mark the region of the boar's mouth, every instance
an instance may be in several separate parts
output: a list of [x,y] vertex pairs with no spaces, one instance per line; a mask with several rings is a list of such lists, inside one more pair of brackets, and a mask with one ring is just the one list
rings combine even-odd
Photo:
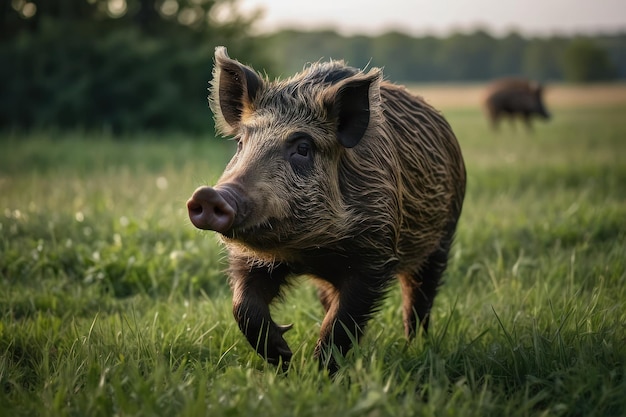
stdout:
[[255,246],[261,245],[265,246],[270,244],[275,241],[267,236],[267,232],[273,230],[274,228],[272,221],[268,220],[260,224],[241,226],[235,226],[223,234],[227,238],[238,241]]

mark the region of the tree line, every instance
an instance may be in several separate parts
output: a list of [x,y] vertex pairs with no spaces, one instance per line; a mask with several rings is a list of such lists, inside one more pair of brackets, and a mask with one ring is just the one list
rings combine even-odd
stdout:
[[387,78],[407,82],[443,82],[484,81],[503,76],[520,75],[543,81],[591,82],[626,78],[626,33],[589,36],[555,37],[525,37],[518,33],[512,32],[502,37],[495,37],[482,29],[466,33],[456,33],[441,37],[429,36],[415,37],[399,32],[390,32],[377,36],[342,36],[333,31],[304,32],[292,31],[283,31],[264,36],[261,43],[268,46],[272,61],[281,69],[289,73],[300,70],[303,62],[312,62],[323,58],[340,58],[357,67],[373,66],[384,67]]
[[307,32],[288,30],[257,36],[251,35],[256,16],[240,14],[235,0],[10,0],[0,4],[0,89],[0,129],[60,128],[108,130],[116,134],[144,130],[175,130],[199,133],[212,131],[212,120],[206,104],[207,88],[211,74],[213,51],[216,45],[227,45],[231,55],[273,77],[290,75],[300,70],[306,63],[329,58],[342,59],[356,67],[383,66],[386,78],[400,82],[446,82],[483,81],[506,75],[522,75],[543,81],[591,82],[605,80],[626,79],[626,33],[563,37],[526,37],[514,32],[498,38],[483,30],[440,36],[415,37],[399,32],[391,32],[376,36],[343,36],[331,30]]

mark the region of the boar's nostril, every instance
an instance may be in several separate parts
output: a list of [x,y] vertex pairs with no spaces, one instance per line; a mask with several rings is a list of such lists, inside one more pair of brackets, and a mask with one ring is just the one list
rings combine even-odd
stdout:
[[220,207],[216,206],[214,206],[213,209],[214,214],[217,216],[227,215]]
[[192,200],[190,200],[187,204],[188,210],[190,215],[197,215],[201,214],[203,210],[202,205]]

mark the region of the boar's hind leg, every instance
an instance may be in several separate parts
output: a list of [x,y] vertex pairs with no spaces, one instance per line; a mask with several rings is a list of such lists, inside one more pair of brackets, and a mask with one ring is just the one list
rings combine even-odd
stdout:
[[255,350],[270,363],[276,365],[282,360],[284,369],[287,369],[292,353],[283,337],[284,332],[289,330],[292,326],[279,326],[271,318],[269,306],[273,299],[279,295],[281,286],[285,283],[289,270],[283,265],[278,265],[271,268],[263,267],[251,267],[241,260],[239,269],[236,261],[231,261],[231,285],[233,292],[233,314],[241,330]]
[[336,289],[331,284],[318,282],[318,297],[326,313],[330,310],[335,302],[338,293]]
[[345,355],[355,343],[357,343],[367,324],[385,292],[388,280],[383,280],[381,284],[369,285],[363,280],[353,278],[342,283],[340,289],[332,287],[322,287],[320,291],[320,297],[326,311],[326,315],[321,326],[320,336],[315,349],[315,356],[320,360],[320,366],[327,368],[332,375],[338,369],[337,364],[332,355],[331,349],[335,348],[340,355]]
[[453,222],[449,229],[448,235],[443,239],[439,246],[427,259],[417,273],[409,274],[402,274],[399,276],[401,284],[403,304],[403,314],[405,333],[408,339],[412,339],[417,334],[419,325],[423,328],[424,332],[427,332],[429,323],[430,311],[444,272],[447,266],[449,249],[452,243],[456,222]]

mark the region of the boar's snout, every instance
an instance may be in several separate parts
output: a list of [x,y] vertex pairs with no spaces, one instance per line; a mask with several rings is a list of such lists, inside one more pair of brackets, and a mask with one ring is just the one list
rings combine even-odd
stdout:
[[212,230],[221,233],[225,233],[232,227],[236,214],[235,208],[224,199],[219,190],[204,186],[196,189],[192,196],[187,202],[187,206],[190,220],[195,227],[206,230]]

